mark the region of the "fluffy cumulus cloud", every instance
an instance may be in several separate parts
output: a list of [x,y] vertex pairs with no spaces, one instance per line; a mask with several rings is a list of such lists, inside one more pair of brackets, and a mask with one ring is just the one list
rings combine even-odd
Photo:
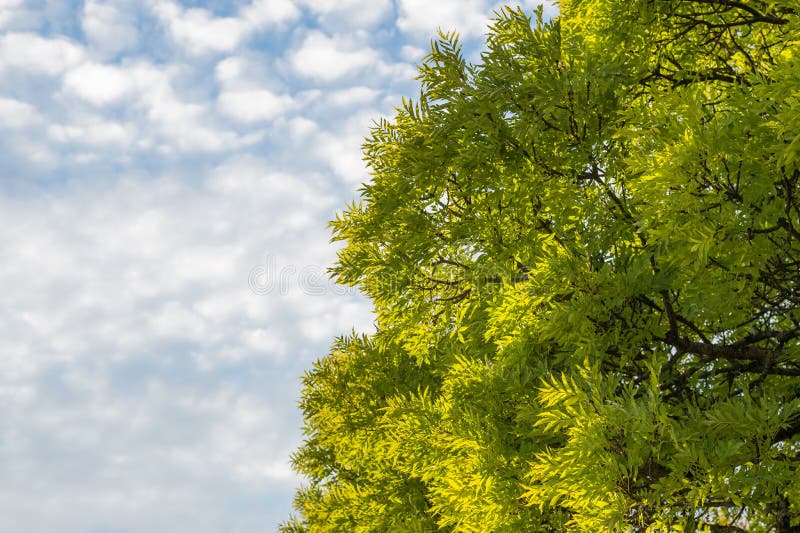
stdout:
[[215,68],[215,77],[221,89],[217,99],[217,105],[220,112],[229,118],[242,123],[254,123],[268,121],[277,117],[288,114],[296,109],[298,104],[283,85],[265,72],[262,65],[251,59],[234,56],[220,61]]
[[336,335],[373,328],[370,304],[357,294],[331,284],[325,270],[336,257],[325,224],[369,175],[359,148],[374,118],[391,115],[401,96],[417,94],[414,65],[422,57],[435,27],[461,29],[469,54],[478,48],[493,3],[474,0],[419,3],[415,0],[257,0],[198,2],[186,0],[0,0],[0,288],[0,472],[0,531],[52,532],[185,532],[198,533],[271,531],[290,511],[292,492],[297,483],[287,458],[300,441],[299,378]]
[[424,37],[434,35],[439,27],[444,31],[456,30],[466,38],[486,32],[486,4],[481,0],[444,0],[433,2],[426,0],[398,0],[398,8],[399,16],[397,24],[400,30]]
[[0,27],[4,26],[8,21],[14,17],[15,13],[20,7],[24,0],[0,0]]
[[11,130],[24,128],[36,124],[41,120],[35,107],[30,104],[11,98],[0,98],[0,128]]
[[[78,531],[124,523],[136,531],[188,531],[261,530],[270,518],[270,492],[281,494],[285,510],[290,486],[297,481],[287,467],[288,452],[297,444],[294,379],[314,353],[323,353],[327,339],[352,327],[370,328],[369,310],[353,295],[334,296],[321,277],[311,286],[300,275],[301,267],[323,270],[333,256],[319,225],[335,207],[335,193],[325,179],[270,171],[270,162],[251,156],[234,156],[199,175],[107,178],[51,187],[48,195],[4,198],[0,205],[4,247],[15,254],[0,274],[5,293],[0,315],[4,358],[0,359],[0,397],[9,416],[0,421],[0,463],[11,470],[0,485],[0,531],[28,523],[30,531]],[[165,502],[174,503],[187,522],[164,513]],[[46,517],[33,514],[34,501],[50,510]],[[267,278],[259,284],[251,281],[250,271],[264,272]],[[218,497],[224,506],[210,505]]]
[[366,29],[371,28],[387,19],[393,12],[393,0],[300,0],[300,4],[310,11],[324,27],[334,30],[340,30],[344,28]]
[[245,122],[254,122],[268,120],[286,112],[293,106],[293,100],[290,96],[277,94],[267,90],[242,90],[226,91],[219,96],[219,105],[222,112],[237,120]]
[[100,106],[111,103],[118,100],[131,90],[134,81],[133,77],[123,70],[115,66],[88,62],[78,66],[67,73],[64,78],[64,84],[65,88],[81,98],[92,104]]
[[556,15],[556,11],[553,0],[523,0],[516,2],[495,2],[490,4],[482,0],[441,0],[434,2],[423,0],[397,0],[398,15],[397,26],[401,31],[420,37],[434,36],[439,29],[445,32],[458,31],[463,38],[470,39],[486,34],[487,16],[507,5],[514,7],[518,5],[530,12],[538,6],[542,4],[548,17]]
[[130,0],[86,0],[81,17],[81,26],[88,45],[102,54],[112,56],[126,50],[132,49],[138,46],[139,35],[136,25],[137,16],[135,10],[135,4]]
[[31,33],[6,33],[0,37],[0,71],[7,76],[20,72],[50,76],[57,76],[70,67],[80,62],[85,56],[84,49],[67,38],[61,37],[50,38]]
[[152,0],[151,5],[152,11],[166,28],[172,38],[190,53],[199,54],[210,52],[227,52],[235,49],[247,38],[259,30],[290,21],[299,16],[299,9],[289,0],[255,0],[251,3],[241,7],[234,16],[217,16],[205,8],[186,8],[174,1]]
[[349,37],[339,35],[329,36],[319,31],[310,31],[302,41],[297,49],[289,53],[290,61],[293,69],[302,76],[325,82],[329,82],[342,78],[347,78],[379,62],[379,56],[377,51]]

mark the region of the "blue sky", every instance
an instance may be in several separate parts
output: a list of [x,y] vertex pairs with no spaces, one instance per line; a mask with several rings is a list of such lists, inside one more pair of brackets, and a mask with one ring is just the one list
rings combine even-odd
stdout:
[[501,4],[478,0],[85,0],[0,0],[0,412],[0,532],[85,533],[140,532],[203,533],[271,531],[288,515],[297,478],[288,465],[289,454],[300,442],[299,377],[326,349],[335,335],[372,329],[370,302],[330,284],[323,273],[336,257],[326,224],[368,177],[358,148],[372,120],[390,115],[402,96],[418,94],[414,65],[423,56],[436,27],[459,30],[472,56],[479,50],[489,14]]

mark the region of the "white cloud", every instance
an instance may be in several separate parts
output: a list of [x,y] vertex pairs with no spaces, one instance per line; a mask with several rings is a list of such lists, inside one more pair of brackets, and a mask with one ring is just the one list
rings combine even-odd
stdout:
[[5,10],[9,10],[17,8],[23,4],[25,0],[0,0],[0,11]]
[[86,37],[91,46],[105,55],[114,55],[120,52],[134,48],[138,45],[138,31],[135,25],[134,13],[129,1],[123,0],[85,0],[81,22],[81,26]]
[[373,49],[342,36],[329,37],[318,31],[312,31],[305,38],[297,50],[290,54],[291,67],[302,76],[326,82],[348,77],[379,61],[378,53]]
[[220,60],[214,68],[214,77],[219,85],[229,90],[234,89],[254,89],[265,88],[273,90],[285,89],[285,83],[275,69],[272,59],[259,54],[249,53],[245,55],[233,55]]
[[213,122],[209,113],[211,102],[202,101],[194,102],[182,97],[173,87],[173,78],[178,76],[178,71],[163,68],[147,63],[140,63],[129,67],[129,73],[132,77],[137,88],[136,105],[144,110],[144,117],[149,127],[146,136],[138,140],[142,149],[154,148],[165,154],[181,151],[216,151],[233,148],[241,145],[243,141],[236,133],[223,128]]
[[310,144],[315,147],[314,152],[317,157],[328,165],[337,175],[348,183],[357,184],[365,181],[368,177],[367,168],[362,156],[361,145],[369,132],[369,128],[372,121],[380,117],[380,113],[373,109],[364,109],[352,115],[342,124],[338,124],[336,131],[319,131],[312,138]]
[[97,63],[85,63],[67,72],[63,81],[65,88],[85,100],[95,105],[100,106],[117,101],[131,90],[133,81],[128,73],[120,68]]
[[351,107],[362,106],[370,103],[375,100],[381,91],[363,86],[356,86],[333,92],[326,98],[329,103],[341,107]]
[[[261,65],[252,59],[239,56],[233,56],[221,60],[214,69],[215,77],[222,89],[217,99],[217,105],[221,113],[234,120],[246,124],[251,124],[271,120],[292,110],[297,106],[297,102],[290,96],[270,87],[280,85],[268,79]],[[271,85],[265,87],[265,82]]]
[[347,182],[356,184],[366,181],[368,177],[365,164],[362,159],[360,148],[364,136],[360,133],[356,134],[342,135],[326,132],[319,137],[315,152],[318,157],[329,164],[333,171],[341,178]]
[[[263,132],[245,130],[238,133],[214,111],[218,109],[227,116],[244,125],[271,118],[293,106],[292,98],[264,89],[224,90],[218,102],[203,93],[186,94],[194,88],[185,81],[193,73],[183,65],[155,65],[143,59],[115,65],[93,61],[85,61],[64,65],[66,71],[60,81],[62,91],[52,90],[53,100],[41,99],[48,106],[31,111],[26,103],[7,98],[0,110],[9,117],[9,125],[38,127],[42,131],[31,129],[24,138],[18,135],[8,140],[6,145],[16,147],[15,152],[26,159],[57,164],[59,156],[52,152],[82,145],[91,149],[85,152],[71,152],[68,160],[84,165],[102,160],[102,151],[122,147],[113,157],[119,162],[141,154],[212,153],[249,146],[262,140]],[[238,82],[231,87],[247,86]],[[58,145],[47,145],[51,140]]]
[[281,24],[296,19],[300,14],[299,10],[291,0],[254,0],[251,4],[244,6],[240,11],[239,16],[251,29],[261,29],[268,26]]
[[[322,354],[331,334],[345,332],[359,313],[369,316],[369,306],[361,301],[337,314],[341,299],[330,294],[311,296],[295,289],[297,277],[286,277],[292,296],[278,292],[260,296],[248,289],[248,274],[267,252],[280,250],[283,266],[326,265],[333,257],[324,232],[318,231],[335,203],[330,194],[304,176],[270,171],[268,160],[239,156],[187,180],[176,177],[132,178],[102,176],[24,198],[0,197],[0,242],[5,260],[0,271],[0,284],[6,288],[0,307],[0,348],[3,352],[0,391],[5,413],[0,425],[0,463],[7,473],[0,487],[0,531],[21,524],[34,533],[56,530],[74,532],[114,526],[140,530],[210,533],[229,530],[256,531],[271,527],[285,513],[269,515],[270,498],[287,506],[296,479],[288,467],[288,454],[299,438],[288,427],[300,424],[294,406],[298,385],[296,377],[313,354]],[[176,514],[199,517],[175,522]]]
[[288,122],[288,130],[291,141],[297,144],[301,144],[315,133],[319,131],[319,125],[313,120],[303,117],[295,117]]
[[349,27],[362,29],[371,27],[386,19],[392,12],[393,4],[392,0],[300,0],[300,3],[314,14],[324,27],[340,30],[344,27]]
[[37,110],[31,105],[25,102],[10,98],[4,98],[0,97],[0,128],[9,129],[17,129],[31,126],[40,122],[41,118]]
[[237,16],[216,17],[210,10],[199,8],[186,9],[173,1],[151,0],[151,7],[156,16],[166,27],[174,40],[191,54],[202,54],[212,52],[230,52],[238,48],[244,40],[254,32],[294,19],[299,15],[299,11],[290,0],[257,0],[241,8]]
[[246,59],[239,57],[228,57],[218,63],[215,68],[215,76],[219,83],[226,84],[240,80],[245,76],[252,65]]
[[123,147],[128,145],[134,140],[134,132],[130,126],[119,123],[99,117],[88,117],[72,124],[53,124],[48,127],[49,134],[56,141],[64,143],[73,143],[94,146],[112,146]]
[[465,37],[473,37],[486,33],[489,12],[489,6],[482,0],[441,0],[434,2],[427,0],[398,0],[398,16],[397,26],[403,31],[416,36],[434,38],[438,27],[445,31],[455,30]]
[[24,3],[24,0],[0,0],[0,27],[2,27],[9,23]]
[[557,15],[557,8],[552,0],[521,0],[517,2],[488,2],[484,0],[440,0],[433,2],[426,0],[398,0],[397,4],[398,12],[397,26],[403,31],[420,38],[434,38],[439,27],[444,31],[456,31],[464,39],[479,37],[488,33],[488,26],[490,17],[504,6],[519,3],[526,12],[532,12],[538,5],[543,4],[546,18]]
[[[172,300],[165,303],[154,313],[149,316],[149,323],[147,329],[160,338],[177,341],[193,342],[204,342],[211,343],[217,340],[212,332],[208,331],[208,322],[181,302]],[[176,274],[185,276],[186,272],[177,271]],[[205,267],[198,273],[205,274]]]
[[82,60],[85,54],[83,48],[64,38],[47,38],[31,33],[11,33],[0,36],[0,71],[7,69],[14,69],[53,76],[58,75]]
[[241,338],[244,346],[251,352],[283,355],[287,352],[288,346],[287,340],[278,333],[270,329],[259,328],[242,331]]
[[215,17],[207,10],[198,8],[188,9],[183,9],[174,2],[157,2],[155,9],[157,16],[167,25],[171,35],[178,43],[186,47],[191,53],[200,54],[207,52],[231,51],[237,48],[247,33],[247,28],[239,19],[232,17]]
[[222,91],[249,91],[266,90],[276,94],[289,94],[289,86],[286,82],[285,77],[277,72],[274,58],[265,57],[255,54],[230,56],[218,62],[214,69],[214,78]]
[[292,109],[294,102],[290,96],[276,94],[266,90],[224,91],[219,97],[219,106],[223,113],[238,121],[249,123],[270,120]]
[[429,52],[422,48],[415,46],[408,45],[404,45],[401,49],[401,54],[404,59],[408,61],[412,61],[418,63]]
[[[313,176],[297,176],[272,170],[268,160],[247,156],[234,158],[216,167],[207,180],[207,187],[215,193],[222,192],[228,198],[235,202],[246,202],[254,205],[262,201],[269,201],[270,215],[278,216],[282,221],[294,212],[319,212],[330,207],[333,200],[315,185]],[[298,203],[294,205],[282,203],[284,198],[293,200]],[[261,231],[269,232],[271,228],[262,228]],[[304,209],[297,209],[296,205],[301,205]],[[310,229],[307,225],[304,229]]]

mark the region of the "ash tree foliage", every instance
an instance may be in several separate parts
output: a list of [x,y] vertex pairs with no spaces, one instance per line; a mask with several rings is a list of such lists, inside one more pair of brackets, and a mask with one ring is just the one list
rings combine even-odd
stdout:
[[373,178],[332,225],[335,239],[345,242],[333,271],[339,282],[359,288],[374,302],[377,332],[340,338],[304,378],[303,408],[307,439],[293,461],[307,481],[294,500],[298,513],[282,526],[282,531],[625,532],[800,532],[800,6],[796,0],[561,0],[559,17],[549,22],[508,7],[495,15],[479,65],[465,63],[455,34],[442,34],[420,68],[421,95],[398,108],[395,120],[376,123],[364,147]]

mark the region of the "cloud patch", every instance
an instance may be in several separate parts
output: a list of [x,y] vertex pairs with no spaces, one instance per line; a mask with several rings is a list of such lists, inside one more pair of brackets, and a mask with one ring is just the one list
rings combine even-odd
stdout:
[[20,129],[32,126],[41,122],[41,118],[37,110],[30,104],[11,98],[0,98],[0,128],[7,129]]
[[376,64],[379,60],[379,55],[375,50],[344,36],[329,36],[319,31],[312,31],[307,34],[300,44],[297,50],[290,53],[289,58],[291,66],[301,76],[322,82],[332,82],[336,80],[349,77],[371,65]]
[[84,57],[84,51],[82,47],[63,37],[48,38],[32,33],[8,33],[0,37],[0,71],[18,71],[49,76],[55,76],[59,75],[72,66],[78,64]]
[[[489,17],[495,12],[510,4],[513,8],[514,3],[500,2],[489,3],[484,0],[441,0],[434,2],[423,0],[397,0],[398,17],[396,26],[402,31],[416,38],[434,38],[440,28],[443,32],[457,31],[462,38],[467,40],[482,37],[488,32]],[[554,16],[558,13],[553,1],[547,0],[522,0],[518,3],[528,12],[532,12],[540,4],[544,5],[546,18]]]
[[295,19],[300,13],[296,6],[289,0],[257,0],[241,8],[236,16],[217,17],[209,10],[201,8],[184,8],[175,1],[151,1],[151,10],[166,28],[174,41],[190,54],[199,55],[209,53],[234,51],[253,33],[267,27],[279,25]]
[[472,38],[486,33],[487,25],[487,4],[482,0],[441,0],[433,3],[427,0],[397,0],[398,17],[397,25],[400,30],[418,37],[434,37],[439,28],[446,32],[456,30],[465,38]]
[[340,30],[345,27],[349,27],[363,30],[367,28],[371,28],[387,19],[393,13],[393,2],[389,0],[300,0],[301,4],[312,13],[324,28],[329,29]]
[[122,0],[88,0],[84,3],[81,19],[81,26],[87,41],[90,46],[104,56],[113,56],[127,50],[135,49],[139,43],[139,34],[135,23],[137,18],[135,10],[130,1]]
[[71,70],[65,75],[63,82],[66,89],[82,99],[96,106],[103,106],[118,101],[133,89],[133,80],[127,72],[117,67],[98,63],[90,62],[82,64]]
[[270,91],[263,90],[248,90],[226,91],[219,96],[218,103],[222,112],[237,121],[251,123],[270,120],[293,109],[294,101],[290,96],[276,94]]

